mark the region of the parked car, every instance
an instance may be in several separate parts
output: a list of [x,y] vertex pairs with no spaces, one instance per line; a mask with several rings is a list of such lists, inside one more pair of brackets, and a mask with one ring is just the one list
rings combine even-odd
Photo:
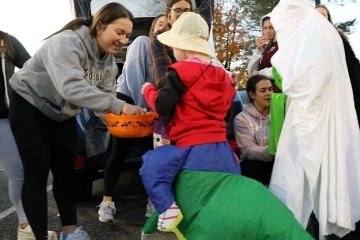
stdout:
[[240,89],[238,90],[237,91],[237,92],[239,96],[239,98],[244,108],[246,108],[247,104],[251,101],[249,101],[249,97],[247,93],[246,89]]

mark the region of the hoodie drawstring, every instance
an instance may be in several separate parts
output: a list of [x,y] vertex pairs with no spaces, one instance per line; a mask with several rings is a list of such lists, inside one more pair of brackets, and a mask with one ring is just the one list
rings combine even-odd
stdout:
[[1,40],[1,56],[3,76],[4,81],[5,93],[5,102],[8,108],[10,104],[10,102],[8,92],[7,80],[6,76],[5,61],[5,54],[6,50],[5,47],[4,42],[5,41]]

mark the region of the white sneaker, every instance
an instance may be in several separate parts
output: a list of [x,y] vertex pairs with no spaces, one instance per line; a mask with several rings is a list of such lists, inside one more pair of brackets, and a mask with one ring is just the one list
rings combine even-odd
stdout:
[[[91,240],[87,232],[83,230],[81,226],[80,226],[75,229],[74,233],[71,233],[67,234],[67,236],[66,240]],[[62,240],[64,239],[63,235],[63,231],[62,233],[61,231],[60,240]]]
[[30,226],[29,224],[27,227],[23,229],[19,227],[18,226],[17,236],[17,240],[36,240],[36,239]]
[[[18,229],[17,240],[36,240],[36,239],[33,233],[32,229],[29,224],[26,228],[22,229],[19,226]],[[48,240],[58,240],[56,232],[52,231],[48,231]]]
[[154,206],[151,201],[152,200],[148,199],[148,202],[146,206],[146,210],[145,217],[150,217],[154,211],[155,211]]
[[177,226],[183,218],[181,211],[175,202],[174,202],[168,210],[158,216],[158,224],[157,229],[161,231],[165,231],[166,232],[171,231],[177,227]]
[[99,213],[99,221],[104,222],[111,222],[114,220],[114,216],[116,212],[116,210],[114,202],[102,202],[99,206],[98,215]]

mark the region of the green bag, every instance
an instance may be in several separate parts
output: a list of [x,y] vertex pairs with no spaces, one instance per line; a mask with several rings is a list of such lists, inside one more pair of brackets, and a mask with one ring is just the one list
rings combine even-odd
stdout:
[[275,155],[277,148],[278,142],[280,137],[281,131],[285,117],[285,105],[287,97],[284,93],[271,93],[270,108],[270,129],[269,138],[268,153],[271,155]]
[[[287,98],[287,96],[283,93],[271,93],[270,106],[270,128],[269,139],[268,152],[271,156],[276,154],[277,147],[285,117],[285,106]],[[280,75],[274,67],[273,68],[273,75],[275,80],[275,84],[282,90],[282,79]]]

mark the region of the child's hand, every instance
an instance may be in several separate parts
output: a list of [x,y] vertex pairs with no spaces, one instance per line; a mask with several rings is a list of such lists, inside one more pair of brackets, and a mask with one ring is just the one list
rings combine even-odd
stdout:
[[147,85],[152,84],[148,82],[146,82],[142,85],[141,89],[141,93],[143,96],[144,92],[144,88],[145,89]]

